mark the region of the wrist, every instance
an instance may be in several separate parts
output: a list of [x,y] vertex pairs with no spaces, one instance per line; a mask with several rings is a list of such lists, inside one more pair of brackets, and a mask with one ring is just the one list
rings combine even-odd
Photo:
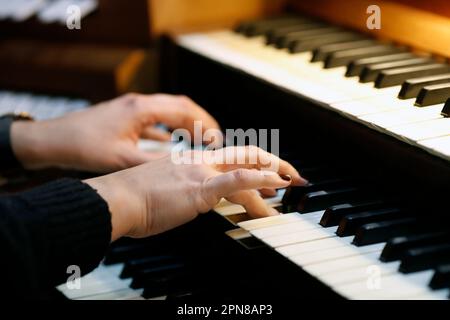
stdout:
[[130,198],[127,194],[126,188],[122,187],[121,182],[112,175],[90,179],[83,181],[95,190],[105,201],[108,205],[109,211],[111,215],[112,232],[111,241],[112,242],[122,237],[129,235],[135,226],[136,224],[132,210],[132,203],[130,203]]
[[11,131],[10,135],[11,139],[11,147],[16,157],[25,169],[35,169],[40,168],[42,162],[40,158],[43,154],[40,152],[41,146],[41,141],[40,132],[36,128],[36,122],[15,121],[11,126]]
[[41,122],[17,121],[11,125],[11,147],[16,157],[24,168],[31,170],[43,169],[48,167],[61,165],[57,158],[63,156],[63,150],[58,150],[58,146],[55,145],[54,141],[55,137],[53,134],[49,123],[45,121]]

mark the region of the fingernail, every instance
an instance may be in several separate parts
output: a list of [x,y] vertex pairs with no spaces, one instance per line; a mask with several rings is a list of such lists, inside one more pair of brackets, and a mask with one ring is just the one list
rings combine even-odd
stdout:
[[301,181],[304,185],[308,185],[309,183],[309,181],[301,177],[300,179]]
[[279,175],[281,178],[282,179],[285,181],[291,182],[292,181],[292,177],[289,175],[279,174]]

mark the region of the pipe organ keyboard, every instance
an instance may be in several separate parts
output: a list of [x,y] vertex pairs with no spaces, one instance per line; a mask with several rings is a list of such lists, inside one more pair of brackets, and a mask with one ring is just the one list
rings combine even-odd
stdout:
[[256,22],[256,27],[242,25],[239,29],[240,33],[225,31],[180,36],[178,42],[181,46],[198,54],[232,67],[302,96],[323,107],[412,145],[416,146],[447,160],[450,156],[450,122],[448,111],[450,107],[450,65],[437,61],[430,57],[407,52],[406,48],[384,43],[338,28],[329,27],[303,19],[282,19]]
[[[318,163],[295,161],[311,184],[304,187],[296,187],[286,190],[280,190],[277,196],[265,200],[272,206],[277,208],[282,215],[258,219],[250,219],[241,206],[222,201],[215,209],[216,215],[211,215],[210,220],[217,218],[227,225],[223,229],[228,236],[218,234],[210,221],[185,226],[168,234],[142,240],[124,240],[114,245],[103,263],[93,273],[81,278],[81,290],[70,290],[62,284],[59,288],[67,297],[80,300],[103,299],[109,300],[180,299],[201,299],[209,297],[231,298],[241,294],[252,294],[261,289],[257,284],[267,286],[266,290],[282,290],[291,293],[284,282],[274,284],[265,282],[264,272],[275,275],[281,270],[270,265],[257,267],[263,269],[252,278],[246,271],[242,276],[228,270],[252,268],[251,260],[271,262],[267,250],[283,258],[324,284],[339,296],[352,299],[448,299],[450,292],[450,234],[447,217],[440,217],[438,213],[431,213],[426,218],[410,204],[384,196],[382,192],[375,191],[369,180],[354,178]],[[232,282],[236,290],[227,286]],[[193,249],[194,243],[202,247]],[[206,244],[208,240],[214,243],[210,246]]]
[[68,17],[67,8],[72,5],[78,6],[80,13],[80,18],[83,18],[93,12],[94,12],[98,5],[97,0],[30,0],[10,1],[4,0],[0,2],[0,20],[10,20],[19,23],[27,20],[35,16],[40,22],[45,24],[52,23],[59,23],[65,25]]
[[[113,244],[101,265],[93,272],[81,279],[81,289],[70,289],[63,284],[57,288],[69,299],[138,300],[153,299],[206,301],[217,298],[230,300],[239,297],[307,297],[361,299],[448,299],[450,292],[450,234],[448,212],[450,141],[450,66],[446,60],[401,44],[372,38],[359,32],[308,17],[290,15],[281,17],[244,22],[235,29],[176,36],[172,44],[179,73],[173,89],[193,97],[228,127],[280,128],[285,155],[311,184],[279,191],[277,196],[265,200],[280,211],[280,216],[251,220],[242,207],[223,201],[209,214],[168,233],[147,239],[122,239]],[[87,107],[87,101],[1,91],[0,96],[0,112],[28,111],[39,119],[52,118]],[[0,19],[24,19],[27,14],[15,11],[12,2],[0,11]],[[167,151],[172,146],[141,141],[141,148]],[[45,1],[25,1],[31,7]],[[52,22],[57,14],[54,8]]]
[[[243,23],[237,29],[179,36],[174,44],[181,73],[176,88],[192,96],[216,115],[229,115],[226,124],[249,120],[248,126],[257,125],[262,112],[272,112],[271,120],[283,129],[303,120],[291,133],[302,132],[291,138],[287,157],[311,183],[307,186],[280,190],[278,196],[265,200],[280,211],[280,216],[250,220],[242,207],[222,201],[214,210],[216,214],[207,215],[169,234],[142,240],[123,240],[114,245],[100,267],[86,278],[85,288],[70,291],[63,285],[58,288],[67,296],[74,299],[154,299],[206,301],[213,298],[228,299],[249,296],[309,297],[361,299],[448,299],[450,292],[450,232],[448,220],[448,162],[450,155],[450,65],[430,54],[416,52],[402,45],[377,40],[356,32],[305,17],[289,16]],[[334,154],[325,143],[308,149],[317,136],[326,138],[319,141],[349,149],[355,141],[374,136],[385,144],[374,143],[372,155],[364,155],[365,149],[353,149],[353,153]],[[407,180],[387,150],[403,150],[396,158],[410,172],[418,169],[407,163],[421,164],[425,170]],[[338,140],[340,132],[336,132],[334,120],[345,124],[350,133],[362,133],[360,137]],[[305,105],[329,117],[314,119],[311,114],[301,113]],[[428,176],[427,183],[420,182],[424,175]],[[293,115],[282,116],[288,109]],[[309,121],[316,121],[314,126],[308,126]]]
[[38,94],[33,94],[24,92],[0,91],[0,114],[15,113],[20,113],[25,112],[29,114],[37,120],[42,120],[60,117],[70,112],[73,112],[87,108],[90,104],[86,99],[78,99],[59,96],[61,97]]

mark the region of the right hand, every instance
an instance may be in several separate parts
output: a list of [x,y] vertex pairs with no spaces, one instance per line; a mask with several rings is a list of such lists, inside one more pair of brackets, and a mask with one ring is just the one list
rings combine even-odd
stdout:
[[[211,162],[203,161],[199,164],[175,164],[170,156],[162,159],[133,168],[85,181],[99,193],[108,204],[112,217],[113,234],[112,241],[124,236],[135,237],[139,238],[157,234],[169,230],[194,219],[198,214],[209,212],[223,197],[231,202],[242,205],[251,217],[261,217],[279,214],[275,209],[269,207],[258,193],[257,189],[270,189],[285,188],[291,185],[303,185],[307,183],[290,164],[256,147],[232,147],[223,149],[228,157],[231,153],[234,158],[224,164],[206,164]],[[213,151],[188,151],[183,153],[183,159],[189,159],[198,155],[204,159],[217,159],[223,156],[220,149]],[[263,164],[278,162],[278,172],[262,171]],[[237,158],[245,155],[245,163],[237,163]],[[249,159],[257,159],[256,163],[250,163]]]

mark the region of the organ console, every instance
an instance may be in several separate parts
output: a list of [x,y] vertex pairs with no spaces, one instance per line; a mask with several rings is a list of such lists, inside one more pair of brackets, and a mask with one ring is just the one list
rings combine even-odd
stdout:
[[[241,3],[230,5],[219,24],[228,28],[217,29],[210,17],[216,14],[209,1],[196,1],[198,8],[190,15],[185,3],[173,9],[173,17],[183,17],[170,27],[170,1],[160,7],[162,14],[151,21],[158,33],[169,33],[162,45],[163,91],[188,94],[217,118],[223,128],[280,128],[281,155],[292,162],[310,182],[307,186],[279,190],[277,196],[265,200],[282,213],[278,216],[251,220],[241,206],[222,201],[212,213],[164,234],[142,240],[122,239],[113,244],[103,263],[94,272],[82,278],[82,290],[70,290],[63,284],[58,288],[67,298],[83,300],[102,299],[195,301],[230,300],[245,297],[300,299],[305,298],[340,299],[448,299],[450,292],[450,226],[449,221],[450,161],[450,8],[447,1],[377,1],[381,11],[381,29],[368,30],[366,23],[370,1],[353,0],[345,1],[319,0],[313,2],[288,0],[283,11],[280,5],[242,4],[241,22],[230,28]],[[118,81],[117,68],[123,68],[125,80],[140,71],[143,59],[136,50],[121,54],[105,49],[105,73],[96,68],[92,79],[108,80],[102,98],[127,89],[128,80]],[[36,63],[35,74],[46,60],[30,61],[15,53],[34,46],[27,42],[8,39],[0,44],[11,51],[0,51],[0,66],[12,69],[5,61],[15,58],[19,65]],[[88,103],[78,100],[55,99],[36,97],[58,107],[51,116],[65,112],[64,108],[81,108]],[[144,26],[136,22],[129,28],[139,29],[135,39],[128,39],[116,25],[119,42],[142,45]],[[85,37],[109,42],[111,34],[100,28]],[[24,76],[0,77],[0,85],[15,87]],[[63,59],[50,79],[58,79],[58,71],[74,65]],[[74,90],[91,91],[80,84],[86,75],[78,73]],[[94,19],[102,7],[119,1],[98,2],[98,10],[85,17]],[[72,51],[52,43],[52,49],[70,55]],[[13,96],[10,91],[0,94],[0,104]],[[75,70],[93,61],[80,59]],[[125,19],[137,4],[133,4],[121,15]],[[33,108],[29,95],[24,105]],[[33,86],[33,80],[24,80],[27,86]],[[103,50],[96,47],[95,57]],[[16,32],[10,27],[8,34]]]

